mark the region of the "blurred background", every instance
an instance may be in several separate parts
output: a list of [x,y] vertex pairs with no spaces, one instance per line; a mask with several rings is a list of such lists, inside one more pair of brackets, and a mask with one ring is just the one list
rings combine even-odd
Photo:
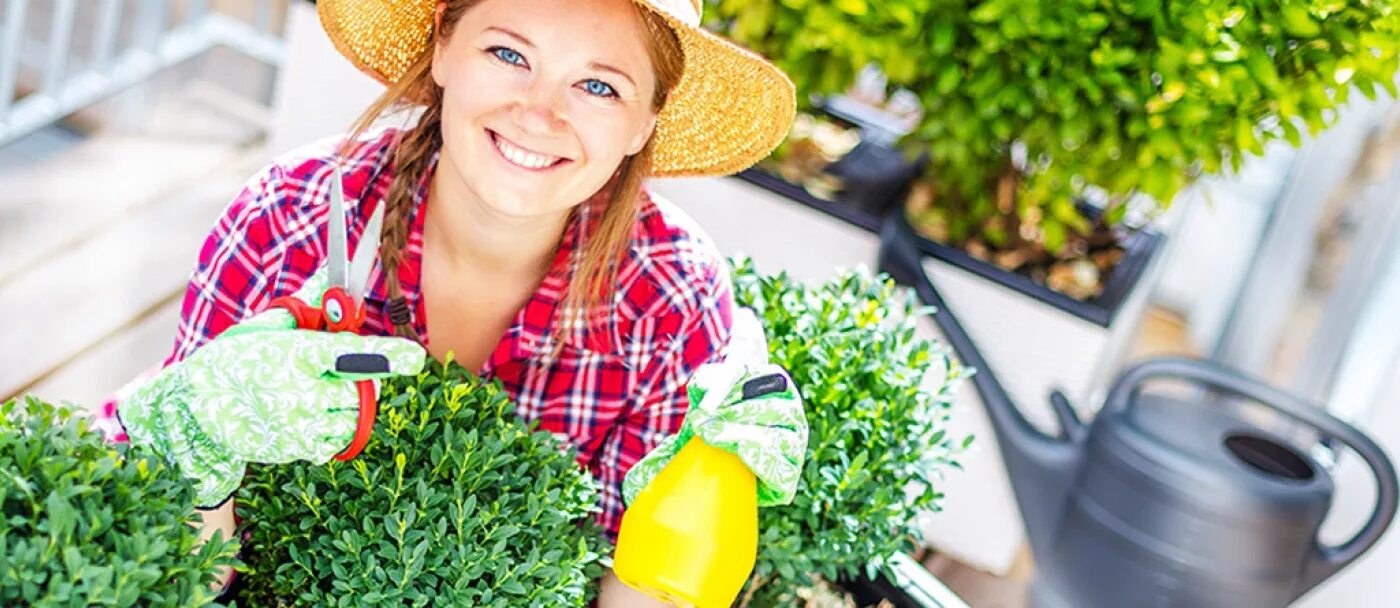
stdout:
[[[877,232],[893,209],[903,209],[928,245],[928,267],[1013,395],[1023,404],[1043,404],[1046,387],[1063,386],[1087,416],[1124,363],[1155,354],[1199,356],[1266,379],[1370,433],[1392,454],[1400,453],[1400,129],[1400,105],[1389,92],[1340,100],[1326,112],[1327,129],[1242,143],[1238,170],[1218,165],[1170,188],[1170,199],[1142,204],[1131,196],[1084,196],[1091,217],[1109,216],[1114,245],[1074,236],[1075,219],[1046,223],[1022,213],[1020,228],[985,222],[969,228],[939,212],[954,193],[918,163],[956,157],[927,115],[957,109],[932,103],[903,66],[853,66],[832,82],[795,73],[805,104],[794,134],[772,159],[738,177],[658,181],[653,188],[694,216],[727,253],[749,253],[764,271],[786,270],[803,279],[826,278],[838,267],[876,264]],[[241,184],[276,153],[343,131],[380,89],[330,49],[309,2],[289,0],[4,0],[0,5],[0,319],[0,400],[23,393],[93,405],[166,356],[171,349],[181,296],[199,245]],[[973,606],[1020,606],[1034,568],[993,440],[979,442],[963,460],[967,473],[948,479],[946,510],[928,517],[924,566]],[[1394,531],[1360,561],[1302,599],[1303,606],[1394,606],[1400,541]],[[1323,537],[1345,539],[1370,512],[1375,494],[1365,470],[1344,454],[1313,454],[1333,468],[1339,489]],[[954,416],[960,432],[993,435],[970,388]],[[716,3],[725,33],[768,32],[730,3]],[[1020,253],[1002,247],[996,235],[1007,230],[1040,244]],[[1026,416],[1049,425],[1049,409],[1035,405]],[[776,223],[791,228],[776,242],[764,227]],[[925,149],[911,151],[910,133],[925,135]],[[982,265],[1010,273],[1000,279]]]

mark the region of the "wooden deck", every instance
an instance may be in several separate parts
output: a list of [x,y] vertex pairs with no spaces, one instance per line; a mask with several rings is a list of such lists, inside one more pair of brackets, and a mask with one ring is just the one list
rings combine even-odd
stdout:
[[23,155],[24,148],[42,144],[21,140],[6,155],[0,170],[0,314],[14,322],[0,337],[0,399],[24,393],[89,406],[165,356],[171,348],[179,298],[203,240],[221,210],[262,162],[261,129],[257,115],[236,109],[197,85],[151,101],[150,115],[162,120],[145,127],[128,126],[100,132],[55,153]]

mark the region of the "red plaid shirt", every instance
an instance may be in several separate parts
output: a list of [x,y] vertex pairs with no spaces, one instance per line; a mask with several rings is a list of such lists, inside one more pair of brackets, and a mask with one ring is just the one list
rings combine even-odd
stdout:
[[[678,208],[643,193],[629,255],[619,272],[613,310],[606,314],[590,314],[589,332],[562,329],[556,314],[570,273],[571,257],[598,218],[598,200],[582,204],[567,228],[553,266],[534,295],[517,315],[484,366],[483,375],[500,379],[515,400],[519,417],[534,421],[578,449],[578,462],[592,473],[603,487],[599,523],[615,538],[624,508],[620,488],[626,472],[662,439],[678,431],[687,408],[686,382],[699,365],[718,359],[728,339],[733,304],[725,262],[709,240]],[[285,154],[252,179],[222,215],[204,243],[185,296],[174,350],[164,365],[180,360],[233,324],[265,309],[272,298],[295,292],[325,261],[333,142],[325,141]],[[343,165],[352,252],[372,211],[385,197],[394,174],[390,164],[397,128],[367,133]],[[414,326],[426,344],[428,340],[420,278],[426,180],[420,185],[400,275],[403,292],[414,313]],[[371,273],[365,334],[391,334],[384,310],[387,294],[379,265]],[[565,340],[557,359],[551,355],[553,340]]]

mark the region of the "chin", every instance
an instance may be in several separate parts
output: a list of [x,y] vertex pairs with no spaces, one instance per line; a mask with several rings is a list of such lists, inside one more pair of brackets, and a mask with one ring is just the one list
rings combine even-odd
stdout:
[[540,204],[538,197],[525,196],[518,193],[493,193],[483,197],[483,202],[491,209],[500,214],[515,217],[529,217],[539,215],[547,211],[547,206]]

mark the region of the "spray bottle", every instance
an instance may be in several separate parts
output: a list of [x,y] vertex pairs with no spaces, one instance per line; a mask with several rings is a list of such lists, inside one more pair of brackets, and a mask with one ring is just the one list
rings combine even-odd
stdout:
[[[660,600],[682,607],[725,608],[730,607],[754,568],[757,553],[758,523],[757,477],[737,455],[708,445],[698,436],[690,438],[669,463],[642,489],[624,514],[614,559],[614,573],[626,584]],[[691,408],[711,406],[710,400],[722,402],[747,371],[768,363],[768,352],[762,326],[750,310],[737,308],[725,363],[703,367],[690,382],[696,383],[704,373],[703,386],[711,387],[701,404],[691,403]],[[749,385],[766,379],[756,379],[744,385],[745,395],[764,388]]]

